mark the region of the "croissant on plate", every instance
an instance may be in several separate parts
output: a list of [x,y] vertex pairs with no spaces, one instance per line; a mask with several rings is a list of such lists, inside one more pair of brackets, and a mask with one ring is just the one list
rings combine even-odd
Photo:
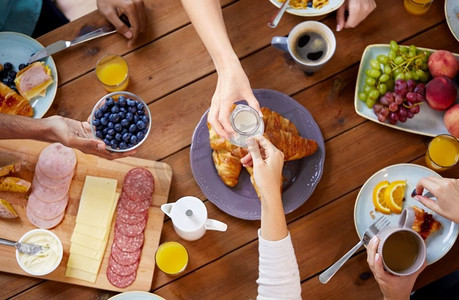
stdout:
[[270,132],[282,130],[283,131],[290,132],[294,134],[299,134],[297,129],[295,125],[289,120],[288,119],[283,117],[279,114],[277,112],[273,111],[266,107],[262,107],[261,109],[263,116],[263,120],[265,127],[265,132]]
[[265,132],[264,136],[273,143],[273,145],[284,153],[284,161],[290,161],[302,158],[313,154],[317,150],[318,146],[317,142],[314,140],[307,139],[300,136],[291,132],[288,132],[281,130],[277,131]]
[[33,116],[33,109],[29,103],[29,101],[22,96],[18,94],[13,90],[6,85],[0,82],[0,113],[16,115],[27,116]]
[[231,152],[226,150],[213,150],[212,156],[218,175],[227,186],[233,187],[237,185],[239,176],[242,168],[242,164],[240,163],[240,159],[231,154]]

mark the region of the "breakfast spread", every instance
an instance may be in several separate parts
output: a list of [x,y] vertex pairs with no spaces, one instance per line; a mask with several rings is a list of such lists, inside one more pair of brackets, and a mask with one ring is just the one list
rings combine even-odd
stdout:
[[46,66],[44,62],[35,62],[19,71],[16,76],[15,83],[19,93],[25,98],[29,101],[38,96],[42,97],[46,96],[46,91],[49,85],[53,84],[50,67]]
[[26,211],[29,221],[37,227],[48,229],[56,226],[62,221],[69,199],[68,193],[76,164],[76,157],[74,151],[70,148],[66,147],[59,143],[54,143],[46,147],[40,154],[35,168],[35,172],[32,184],[32,190],[27,203]]
[[441,229],[441,223],[437,220],[434,219],[433,215],[426,212],[422,209],[414,205],[413,208],[415,215],[414,221],[412,227],[413,230],[420,234],[423,239],[425,240],[430,236],[437,231]]

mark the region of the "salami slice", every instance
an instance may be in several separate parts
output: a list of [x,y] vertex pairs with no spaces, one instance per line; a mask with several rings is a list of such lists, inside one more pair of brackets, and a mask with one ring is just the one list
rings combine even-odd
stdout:
[[59,143],[53,143],[48,146],[44,149],[41,152],[38,159],[37,165],[48,177],[55,178],[61,178],[67,176],[72,173],[75,167],[76,163],[76,156],[74,150],[63,145]]
[[114,241],[119,249],[125,252],[134,252],[141,248],[143,244],[144,240],[144,234],[143,232],[136,236],[131,237],[124,235],[115,227]]
[[57,189],[63,187],[68,187],[70,184],[74,175],[74,170],[71,171],[71,173],[61,178],[56,178],[50,177],[45,173],[41,170],[41,168],[37,165],[35,169],[34,181],[37,180],[44,186],[50,188]]
[[68,195],[64,196],[61,200],[54,202],[45,202],[41,201],[38,197],[36,197],[34,193],[31,193],[28,200],[27,208],[32,210],[33,214],[37,217],[44,220],[51,220],[56,218],[64,212],[66,207],[68,203]]
[[60,223],[63,219],[65,214],[63,213],[55,218],[55,219],[48,220],[44,220],[39,218],[34,215],[32,210],[27,205],[26,210],[26,214],[29,221],[35,226],[39,228],[45,229],[49,229],[54,227]]
[[151,198],[147,198],[142,201],[133,201],[123,190],[120,197],[119,201],[121,206],[126,210],[132,213],[139,213],[146,212],[150,206],[151,204]]
[[133,264],[140,259],[141,249],[136,250],[138,251],[130,252],[125,252],[121,250],[121,249],[117,247],[116,243],[113,243],[112,246],[111,251],[111,255],[116,262],[121,265],[128,266],[132,264]]
[[144,168],[139,167],[130,170],[126,175],[124,179],[123,186],[123,190],[131,200],[136,201],[142,201],[146,199],[151,199],[154,191],[154,179],[150,171]]
[[124,266],[119,264],[115,261],[111,255],[110,254],[108,265],[108,267],[112,269],[113,272],[120,276],[126,276],[130,275],[135,272],[136,272],[139,264],[139,261],[135,262],[135,263],[128,266]]
[[148,211],[146,211],[139,213],[133,213],[125,209],[122,205],[118,205],[117,210],[116,222],[121,222],[129,224],[135,224],[140,222],[145,219],[148,215]]
[[42,201],[45,202],[56,202],[64,198],[68,193],[70,185],[66,187],[62,187],[54,189],[43,186],[39,181],[34,179],[32,182],[32,194],[33,194]]
[[135,280],[137,272],[133,272],[132,274],[125,276],[121,276],[115,273],[112,269],[113,268],[108,267],[107,270],[107,278],[111,284],[119,288],[124,288],[130,286]]
[[130,237],[134,237],[140,235],[144,230],[146,226],[146,223],[147,219],[145,219],[135,224],[129,224],[121,222],[116,222],[115,224],[115,228],[123,235]]

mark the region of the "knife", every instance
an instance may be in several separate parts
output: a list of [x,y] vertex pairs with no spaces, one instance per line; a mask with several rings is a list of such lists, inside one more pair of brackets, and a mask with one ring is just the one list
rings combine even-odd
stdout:
[[105,26],[98,29],[78,37],[72,41],[67,41],[61,40],[54,43],[40,50],[31,56],[29,60],[28,59],[28,64],[36,61],[51,55],[68,48],[75,45],[100,37],[114,33],[117,30],[112,26]]
[[45,247],[38,245],[25,243],[21,243],[12,241],[6,239],[0,238],[0,244],[14,247],[19,251],[26,254],[33,255],[37,254],[39,252],[44,250],[48,248],[49,247]]

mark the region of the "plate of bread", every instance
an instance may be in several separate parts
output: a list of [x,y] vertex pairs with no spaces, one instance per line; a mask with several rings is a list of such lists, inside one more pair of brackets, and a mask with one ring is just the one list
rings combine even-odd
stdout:
[[[317,124],[306,108],[287,95],[277,91],[265,89],[255,89],[254,94],[260,104],[262,110],[265,127],[264,136],[283,152],[285,160],[282,177],[282,195],[285,214],[292,212],[306,202],[316,188],[322,176],[325,157],[325,148],[322,134]],[[253,169],[243,167],[239,160],[247,153],[247,149],[236,146],[219,136],[207,122],[207,111],[205,111],[193,134],[190,155],[191,168],[196,181],[204,194],[210,201],[223,211],[235,217],[248,220],[259,220],[261,216],[260,203],[256,185],[251,175]]]
[[55,97],[57,89],[57,70],[54,61],[50,56],[40,61],[27,65],[27,62],[31,55],[39,50],[44,48],[38,41],[24,34],[13,32],[0,32],[0,101],[0,113],[14,114],[36,118],[40,118],[47,112]]
[[441,177],[440,175],[428,168],[419,165],[404,163],[389,166],[380,170],[370,177],[361,188],[356,200],[354,210],[354,222],[359,238],[362,238],[365,230],[379,217],[385,215],[391,222],[391,226],[396,226],[400,217],[400,213],[388,212],[384,214],[376,209],[373,200],[373,192],[378,183],[385,181],[391,182],[398,181],[404,181],[405,185],[401,209],[408,208],[412,208],[415,213],[415,218],[412,228],[422,236],[426,243],[427,248],[427,264],[432,264],[444,256],[451,248],[454,244],[457,238],[459,230],[459,225],[435,213],[411,196],[411,192],[416,188],[416,184],[421,178],[430,176]]

